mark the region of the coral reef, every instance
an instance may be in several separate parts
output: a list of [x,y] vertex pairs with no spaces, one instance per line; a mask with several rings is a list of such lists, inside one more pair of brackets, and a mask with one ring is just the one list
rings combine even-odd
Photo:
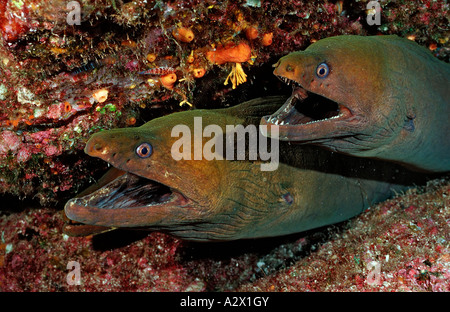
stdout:
[[[28,208],[20,213],[4,213],[1,218],[0,265],[0,291],[229,291],[233,290],[246,291],[450,291],[450,223],[450,184],[448,180],[434,180],[425,187],[410,190],[403,195],[373,207],[361,215],[342,224],[284,237],[222,243],[187,243],[161,233],[115,231],[93,237],[79,238],[67,237],[61,232],[62,218],[52,209],[44,208],[38,209]],[[69,285],[67,279],[74,270],[71,261],[79,263],[81,285]]]
[[[42,203],[56,202],[75,193],[102,169],[95,161],[89,160],[81,151],[87,138],[96,131],[122,126],[137,126],[155,116],[190,107],[220,107],[279,91],[270,76],[270,65],[279,57],[325,37],[342,34],[396,34],[407,37],[429,47],[439,57],[448,61],[448,3],[444,1],[381,1],[382,25],[369,26],[366,21],[368,12],[364,1],[281,1],[274,3],[267,1],[171,1],[78,1],[79,6],[68,6],[68,2],[59,0],[44,1],[40,0],[12,1],[0,0],[0,168],[0,185],[2,191],[20,196],[36,197]],[[207,57],[227,46],[245,47],[245,61],[232,60],[217,62]],[[153,72],[158,68],[172,68],[172,76],[140,75],[146,71]]]

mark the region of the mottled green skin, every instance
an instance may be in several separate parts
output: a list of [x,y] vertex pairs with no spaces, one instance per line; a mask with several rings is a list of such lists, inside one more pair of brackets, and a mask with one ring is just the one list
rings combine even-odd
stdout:
[[[323,96],[341,104],[341,116],[313,123],[280,126],[280,139],[285,140],[316,144],[338,152],[360,157],[369,157],[397,162],[415,169],[433,172],[445,172],[450,170],[450,65],[435,58],[428,50],[409,40],[395,36],[347,36],[332,37],[320,40],[308,47],[305,51],[295,52],[281,58],[277,64],[273,74],[296,81],[306,90]],[[317,66],[324,62],[328,64],[331,72],[324,78],[319,78],[316,73]]]
[[[164,231],[188,240],[229,240],[283,235],[302,231],[346,220],[360,213],[373,204],[391,197],[394,191],[406,190],[406,185],[391,184],[394,179],[400,184],[403,179],[414,183],[394,166],[332,153],[313,147],[292,146],[288,142],[280,146],[280,165],[276,171],[261,171],[260,161],[192,160],[175,161],[171,156],[171,147],[176,138],[171,137],[172,126],[183,124],[193,127],[193,116],[203,117],[203,126],[210,124],[220,125],[224,130],[226,125],[257,123],[263,115],[278,107],[284,102],[284,98],[273,97],[254,100],[229,109],[213,110],[195,110],[173,114],[153,120],[138,128],[117,129],[98,133],[91,137],[86,147],[86,152],[93,156],[100,157],[117,168],[165,184],[188,198],[188,202],[176,199],[171,202],[150,207],[100,208],[82,204],[77,198],[66,203],[65,212],[70,219],[87,224],[114,227],[136,227]],[[136,155],[135,148],[143,142],[150,142],[154,149],[151,157],[143,159]],[[95,197],[98,193],[87,195]]]

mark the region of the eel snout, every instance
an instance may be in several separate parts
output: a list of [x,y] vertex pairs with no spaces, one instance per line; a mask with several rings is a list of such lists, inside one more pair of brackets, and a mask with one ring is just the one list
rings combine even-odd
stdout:
[[106,144],[102,140],[95,138],[93,139],[95,140],[89,140],[85,147],[85,153],[86,153],[91,156],[98,156],[105,152]]

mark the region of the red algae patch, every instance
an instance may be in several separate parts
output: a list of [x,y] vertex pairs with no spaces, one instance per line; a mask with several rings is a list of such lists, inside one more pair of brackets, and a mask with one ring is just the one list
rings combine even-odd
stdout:
[[35,208],[13,213],[2,212],[0,216],[0,291],[245,291],[450,291],[450,248],[449,243],[450,197],[450,181],[434,180],[425,187],[410,190],[403,195],[375,206],[350,221],[337,225],[284,237],[219,243],[188,243],[161,233],[138,232],[121,230],[83,238],[66,236],[62,232],[63,223],[60,211],[47,208]]
[[[195,278],[187,276],[185,270],[176,261],[177,255],[175,251],[180,241],[156,232],[127,245],[111,249],[107,246],[96,247],[99,243],[94,237],[78,238],[68,237],[60,232],[63,223],[59,213],[49,209],[35,209],[22,213],[13,214],[7,217],[3,216],[1,221],[3,246],[10,246],[0,249],[0,291],[181,291],[195,283]],[[74,262],[79,265],[79,277],[80,285],[69,285],[67,279],[76,269],[68,264]],[[116,240],[121,238],[116,236]]]

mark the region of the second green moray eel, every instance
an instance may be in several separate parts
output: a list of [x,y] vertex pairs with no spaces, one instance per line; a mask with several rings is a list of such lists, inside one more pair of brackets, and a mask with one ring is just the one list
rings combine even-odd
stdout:
[[371,157],[400,163],[412,169],[433,172],[450,172],[450,65],[434,57],[428,50],[409,40],[394,36],[357,36],[345,35],[322,39],[309,46],[306,50],[292,53],[280,59],[275,66],[274,74],[293,86],[293,93],[285,105],[276,112],[263,118],[262,124],[279,124],[279,139],[306,143],[316,144],[334,151],[360,157]]
[[[87,143],[85,150],[91,156],[101,158],[121,171],[112,182],[102,183],[101,188],[70,200],[65,207],[65,213],[69,219],[89,225],[119,228],[136,228],[167,232],[183,239],[202,241],[220,241],[283,235],[303,231],[346,220],[362,212],[371,205],[384,200],[418,182],[399,166],[332,153],[313,146],[292,145],[287,142],[280,142],[278,169],[271,171],[261,171],[262,160],[222,160],[218,159],[176,160],[172,157],[172,147],[180,138],[172,135],[172,129],[178,125],[185,125],[195,137],[205,146],[211,139],[194,130],[194,117],[201,117],[203,127],[214,124],[225,130],[227,125],[258,125],[261,117],[278,108],[286,101],[285,96],[256,99],[231,108],[212,110],[192,110],[154,119],[140,127],[109,130],[94,134]],[[196,153],[193,144],[190,153]]]

